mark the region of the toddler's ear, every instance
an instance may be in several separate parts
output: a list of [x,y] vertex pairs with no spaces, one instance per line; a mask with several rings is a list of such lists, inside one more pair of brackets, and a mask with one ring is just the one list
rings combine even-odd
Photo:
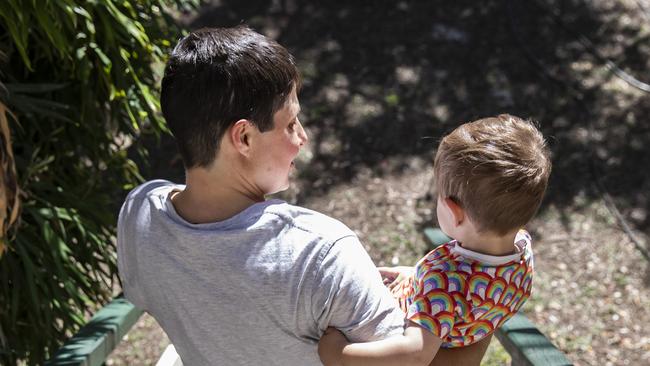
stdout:
[[464,211],[461,206],[456,203],[453,199],[449,198],[445,198],[444,200],[444,204],[448,207],[454,219],[454,226],[458,226],[463,223],[464,219],[465,221],[465,216]]

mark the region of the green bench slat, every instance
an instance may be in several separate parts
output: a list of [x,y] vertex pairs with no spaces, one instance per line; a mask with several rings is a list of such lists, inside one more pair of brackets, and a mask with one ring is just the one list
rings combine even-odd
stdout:
[[425,237],[433,247],[436,247],[443,244],[448,242],[452,239],[445,234],[439,229],[435,228],[425,228],[424,233]]
[[[536,327],[526,316],[521,313],[517,313],[500,327],[495,333],[497,338],[512,358],[512,365],[541,366],[555,366],[572,365],[564,353],[555,347],[544,334],[539,331]],[[431,245],[435,247],[452,240],[439,229],[435,228],[425,228],[424,233],[425,237]]]
[[84,326],[56,352],[50,360],[46,361],[45,365],[54,366],[64,365],[97,366],[102,365],[124,336],[137,321],[143,312],[122,297],[117,297],[98,311],[85,326]]
[[545,335],[540,332],[530,320],[521,313],[517,313],[497,330],[496,336],[500,342],[510,355],[512,359],[512,365],[547,365],[552,366],[573,365],[567,357],[551,343]]

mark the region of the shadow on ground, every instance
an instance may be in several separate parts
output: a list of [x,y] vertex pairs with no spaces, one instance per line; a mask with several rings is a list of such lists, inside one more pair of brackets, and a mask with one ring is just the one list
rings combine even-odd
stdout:
[[[297,199],[299,203],[307,195],[318,195],[352,179],[360,169],[371,169],[377,174],[399,174],[411,156],[430,157],[441,135],[462,122],[505,112],[538,120],[554,153],[554,171],[545,206],[578,208],[600,198],[605,188],[632,227],[647,234],[649,229],[650,155],[649,95],[614,76],[605,66],[606,59],[612,60],[631,76],[647,78],[650,61],[648,13],[603,1],[488,1],[426,2],[381,0],[348,2],[266,1],[222,0],[203,6],[197,14],[188,14],[185,19],[190,30],[205,26],[228,26],[244,23],[284,44],[295,55],[305,81],[300,97],[305,121],[311,138],[312,158],[299,177],[304,187]],[[162,140],[164,155],[156,155],[148,175],[183,181],[180,160],[168,155],[174,145],[166,138]]]

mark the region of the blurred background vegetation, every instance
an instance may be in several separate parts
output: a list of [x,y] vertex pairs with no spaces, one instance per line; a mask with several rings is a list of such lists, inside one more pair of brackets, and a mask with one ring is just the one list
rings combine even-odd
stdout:
[[2,170],[0,196],[0,336],[0,364],[17,364],[21,359],[30,364],[40,364],[62,341],[82,324],[87,314],[112,296],[116,286],[116,260],[113,241],[118,197],[141,180],[137,167],[127,155],[126,149],[142,132],[159,136],[165,129],[159,110],[158,96],[152,88],[159,78],[165,52],[172,41],[181,36],[173,20],[174,15],[196,6],[198,1],[164,0],[146,0],[130,1],[98,0],[16,1],[0,1],[0,141]]

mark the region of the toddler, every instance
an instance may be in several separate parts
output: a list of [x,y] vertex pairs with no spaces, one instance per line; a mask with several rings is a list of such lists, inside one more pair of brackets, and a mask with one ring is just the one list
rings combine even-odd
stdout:
[[319,355],[325,365],[360,365],[429,364],[439,348],[463,347],[475,343],[494,332],[497,328],[516,313],[530,295],[533,272],[533,259],[530,235],[522,229],[538,210],[545,192],[551,169],[550,155],[543,136],[532,123],[510,115],[498,115],[462,125],[443,138],[437,151],[434,164],[435,183],[438,191],[437,216],[441,230],[453,239],[431,251],[413,267],[380,268],[383,276],[406,314],[408,324],[403,335],[375,342],[350,344],[339,331],[331,328],[322,337],[319,346]]

